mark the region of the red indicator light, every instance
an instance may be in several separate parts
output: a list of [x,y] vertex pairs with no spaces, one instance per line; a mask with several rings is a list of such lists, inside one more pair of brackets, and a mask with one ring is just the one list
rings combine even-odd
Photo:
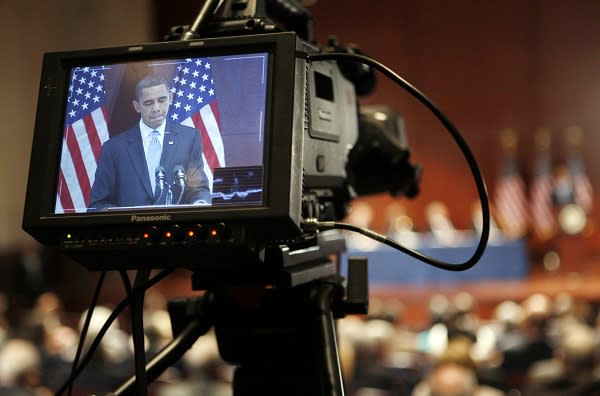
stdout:
[[144,239],[148,239],[150,237],[149,233],[143,233],[143,237]]

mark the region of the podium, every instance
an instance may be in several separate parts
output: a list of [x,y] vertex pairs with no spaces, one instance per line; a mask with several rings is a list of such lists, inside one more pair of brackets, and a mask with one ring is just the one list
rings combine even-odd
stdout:
[[[344,255],[349,256],[364,256],[368,258],[369,266],[369,284],[382,286],[407,285],[439,286],[451,283],[464,282],[515,280],[527,278],[530,272],[530,261],[525,239],[499,241],[494,244],[488,244],[487,249],[478,263],[470,269],[462,272],[447,271],[433,267],[403,253],[384,245],[379,245],[373,250],[363,250],[350,248]],[[424,240],[416,250],[426,255],[449,262],[458,263],[466,261],[472,254],[475,249],[476,241],[455,246],[442,246],[433,242],[428,242],[428,238],[423,238]],[[347,270],[342,264],[342,274]]]

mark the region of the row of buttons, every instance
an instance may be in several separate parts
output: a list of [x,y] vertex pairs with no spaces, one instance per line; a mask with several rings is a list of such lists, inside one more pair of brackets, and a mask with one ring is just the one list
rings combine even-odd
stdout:
[[197,225],[181,227],[177,225],[169,226],[165,228],[153,226],[146,230],[142,234],[142,239],[156,242],[163,241],[204,240],[226,240],[232,235],[229,229],[225,224],[221,223],[213,226],[206,226],[198,224]]
[[79,234],[77,232],[65,234],[64,244],[73,246],[83,244],[95,246],[108,245],[134,245],[140,242],[149,243],[175,242],[190,241],[217,241],[228,240],[231,236],[231,229],[222,223],[214,225],[204,225],[198,224],[181,226],[177,225],[159,226],[152,226],[144,228],[138,231],[120,232],[96,232]]

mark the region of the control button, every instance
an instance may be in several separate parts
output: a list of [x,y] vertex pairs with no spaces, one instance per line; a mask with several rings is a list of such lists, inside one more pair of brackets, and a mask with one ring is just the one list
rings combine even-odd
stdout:
[[196,224],[189,228],[186,232],[185,238],[189,240],[205,240],[207,236],[207,229],[201,224]]
[[325,170],[325,156],[321,154],[316,156],[316,168],[318,172],[324,172]]
[[211,240],[216,241],[225,240],[229,238],[231,234],[231,232],[229,228],[226,224],[222,223],[219,223],[209,228],[208,233],[208,239]]
[[149,242],[155,242],[160,241],[160,240],[162,236],[160,231],[155,227],[150,227],[142,233],[142,239]]
[[184,234],[181,228],[177,225],[172,225],[174,226],[169,227],[165,230],[163,234],[163,238],[166,240],[175,240],[179,241],[183,240],[185,235]]
[[224,223],[219,223],[216,228],[217,228],[219,235],[220,239],[222,240],[226,240],[230,238],[231,236],[231,229]]

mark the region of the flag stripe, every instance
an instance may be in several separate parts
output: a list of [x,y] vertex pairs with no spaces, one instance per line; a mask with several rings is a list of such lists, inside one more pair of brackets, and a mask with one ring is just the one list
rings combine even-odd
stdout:
[[532,227],[536,235],[542,240],[547,239],[554,234],[556,223],[554,219],[554,214],[552,209],[553,205],[552,201],[553,181],[549,175],[539,176],[533,183],[531,190],[531,205]]
[[77,134],[74,130],[80,132],[78,123],[83,124],[83,121],[78,121],[67,129],[67,133],[65,140],[71,158],[74,165],[74,174],[81,189],[84,198],[83,200],[86,205],[87,201],[86,197],[88,197],[91,189],[91,185],[86,168],[86,164],[84,160],[85,156],[90,154],[91,150],[84,148],[82,151],[77,138]]
[[58,199],[57,200],[55,212],[60,213],[64,212],[64,208],[73,208],[74,206],[64,175],[62,171],[60,171],[59,176]]
[[216,101],[212,101],[209,105],[202,108],[200,110],[201,117],[205,127],[206,131],[210,138],[213,148],[218,160],[218,166],[223,166],[225,162],[224,149],[223,144],[220,133],[219,126],[217,119],[214,114],[214,108],[218,108]]
[[83,117],[86,128],[87,134],[94,157],[96,163],[99,159],[102,145],[108,138],[107,127],[104,117],[104,113],[101,108],[92,111],[90,115]]
[[574,182],[574,192],[576,203],[580,205],[584,210],[584,211],[588,212],[592,209],[593,205],[593,193],[590,181],[585,175],[581,174],[575,174],[573,184]]
[[526,196],[526,189],[525,184],[517,171],[516,164],[514,158],[507,158],[504,163],[502,173],[497,183],[495,194],[495,205],[497,213],[497,219],[505,235],[510,238],[517,238],[522,236],[526,233],[529,222],[528,204]]
[[[83,141],[83,145],[89,146],[89,150],[94,157],[94,162],[99,160],[99,151],[101,148],[101,144],[97,134],[96,128],[92,119],[91,115],[85,115],[81,121],[84,123],[83,130],[81,132],[85,133],[87,140],[87,144]],[[79,136],[78,140],[82,140],[83,136]]]
[[196,113],[191,116],[194,126],[199,130],[202,136],[202,141],[204,154],[206,158],[206,162],[212,171],[219,166],[218,158],[214,148],[212,140],[211,140],[204,123],[199,113]]
[[535,168],[535,175],[531,185],[530,198],[532,230],[539,240],[546,240],[552,237],[557,231],[557,226],[553,210],[553,205],[554,179],[552,173],[550,155],[548,151],[539,149],[537,153]]
[[524,222],[526,210],[526,206],[522,199],[518,196],[521,194],[522,189],[513,182],[508,181],[503,184],[503,191],[499,194],[500,202],[499,206],[504,216],[509,222],[519,224]]
[[211,169],[206,165],[207,163],[207,159],[203,152],[203,161],[205,165],[204,167],[204,171],[207,177],[208,182],[210,191],[211,191],[212,194],[213,189],[213,185],[214,175]]
[[586,213],[590,212],[593,206],[593,200],[594,198],[593,189],[589,180],[586,174],[582,156],[578,151],[570,153],[568,161],[569,170],[571,175],[573,198],[576,204],[578,204]]
[[[84,171],[87,182],[90,186],[92,186],[97,164],[97,159],[94,145],[96,140],[99,141],[96,129],[92,122],[92,119],[88,114],[81,119],[72,124],[72,126],[77,143],[77,147],[82,158],[84,169],[79,170],[83,175]],[[85,184],[83,184],[81,188],[86,188]],[[101,150],[101,142],[99,148]]]
[[[212,114],[214,118],[216,121],[217,126],[221,125],[221,122],[219,109],[218,104],[216,101],[213,101],[209,103],[209,104],[212,111]],[[224,164],[224,159],[223,162]]]
[[69,194],[72,205],[67,205],[65,200],[62,203],[65,211],[70,211],[81,208],[85,208],[85,201],[83,192],[77,178],[77,168],[73,161],[69,149],[65,143],[63,146],[61,161],[62,174],[65,182],[63,190],[62,188],[63,193]]

